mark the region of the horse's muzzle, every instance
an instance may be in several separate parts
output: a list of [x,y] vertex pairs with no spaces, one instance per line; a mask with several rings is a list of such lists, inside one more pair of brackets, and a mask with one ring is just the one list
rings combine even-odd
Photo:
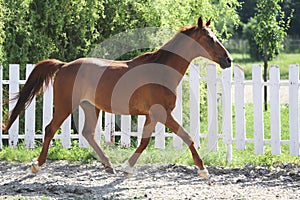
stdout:
[[231,67],[233,60],[230,56],[227,56],[219,59],[219,63],[222,69],[223,67],[223,69]]

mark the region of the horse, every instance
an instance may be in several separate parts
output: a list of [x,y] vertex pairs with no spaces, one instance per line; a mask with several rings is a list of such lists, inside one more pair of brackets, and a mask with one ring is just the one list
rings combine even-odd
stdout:
[[40,155],[36,158],[31,167],[33,173],[38,172],[45,163],[50,143],[63,121],[80,106],[84,110],[85,120],[82,134],[97,154],[106,172],[116,173],[108,157],[103,151],[95,139],[95,129],[100,110],[111,113],[130,115],[145,115],[146,119],[144,125],[140,144],[125,164],[124,169],[125,173],[133,173],[135,165],[139,157],[149,143],[153,131],[158,122],[162,123],[181,138],[188,146],[192,155],[194,162],[198,169],[198,176],[208,177],[209,173],[195,147],[193,139],[174,117],[172,112],[176,104],[176,90],[188,67],[193,59],[200,56],[211,60],[217,63],[224,69],[230,67],[233,61],[229,53],[217,38],[210,28],[211,19],[205,23],[200,15],[196,25],[182,27],[173,38],[157,50],[142,54],[130,60],[118,61],[95,58],[81,58],[67,63],[54,59],[48,59],[37,63],[23,87],[15,98],[17,102],[10,115],[4,130],[8,130],[21,112],[25,110],[44,85],[53,84],[54,112],[52,120],[45,128],[44,142]]

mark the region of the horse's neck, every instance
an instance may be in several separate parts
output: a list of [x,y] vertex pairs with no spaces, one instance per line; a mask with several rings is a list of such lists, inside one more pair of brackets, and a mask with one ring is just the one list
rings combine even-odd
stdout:
[[191,59],[187,59],[185,58],[181,55],[179,55],[174,52],[168,52],[165,50],[160,50],[167,52],[165,55],[160,56],[160,58],[157,62],[167,66],[173,69],[174,69],[179,72],[182,76],[183,77],[186,72],[189,65],[191,61]]
[[163,56],[159,56],[163,63],[164,62],[169,66],[175,69],[179,72],[184,76],[185,73],[190,63],[194,58],[198,57],[197,52],[199,44],[195,41],[192,37],[182,33],[178,33],[178,34],[173,37],[175,38],[173,38],[160,49],[157,51],[161,51]]
[[184,75],[185,74],[190,63],[197,56],[195,51],[193,51],[193,45],[195,48],[195,40],[187,35],[180,33],[182,34],[178,34],[167,43],[158,50],[154,52],[145,54],[138,57],[131,61],[133,66],[136,66],[146,64],[156,64],[160,65],[166,69],[164,80],[172,82],[175,84],[179,84]]

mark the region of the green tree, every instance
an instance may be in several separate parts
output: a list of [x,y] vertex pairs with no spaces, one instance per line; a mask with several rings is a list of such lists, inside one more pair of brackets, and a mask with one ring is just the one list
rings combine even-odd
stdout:
[[6,11],[5,13],[4,28],[6,37],[4,43],[4,49],[6,53],[6,63],[18,63],[22,64],[29,63],[34,63],[47,58],[56,58],[65,61],[73,60],[77,58],[86,56],[93,44],[99,36],[96,26],[97,21],[104,8],[101,1],[93,0],[55,0],[51,1],[27,0],[8,0],[4,3]]
[[[64,61],[70,61],[80,57],[86,56],[99,34],[96,28],[96,23],[100,15],[103,11],[102,1],[92,0],[66,0],[62,1],[60,0],[46,1],[32,0],[30,7],[30,18],[33,28],[37,32],[33,36],[34,45],[32,49],[33,56],[38,55],[40,56],[33,60],[39,60],[51,57],[63,60]],[[38,52],[45,52],[42,54]]]
[[3,62],[5,58],[4,46],[3,46],[5,38],[4,23],[5,17],[4,12],[5,14],[5,8],[3,0],[1,0],[0,3],[0,63],[4,63]]
[[4,1],[5,11],[4,27],[5,35],[4,46],[4,50],[6,54],[6,58],[4,60],[8,63],[17,63],[24,64],[29,62],[29,56],[28,52],[30,52],[31,41],[30,38],[33,33],[32,27],[29,20],[29,8],[30,0],[7,0],[9,1]]
[[[290,27],[288,31],[287,30],[288,35],[294,37],[299,38],[300,36],[300,21],[298,20],[300,17],[300,1],[296,0],[284,0],[281,4],[283,11],[289,16],[290,16],[292,12],[293,16],[293,17],[291,20]],[[296,12],[293,12],[294,11]]]
[[262,55],[256,42],[254,37],[255,37],[257,25],[258,24],[257,19],[252,17],[247,23],[243,25],[242,38],[243,38],[248,41],[249,49],[249,53],[252,60],[258,61],[262,60]]
[[[268,61],[273,59],[277,55],[279,54],[280,50],[282,50],[283,46],[284,39],[286,35],[286,32],[289,27],[290,17],[286,22],[284,19],[285,16],[279,4],[283,0],[272,0],[274,1],[266,0],[258,0],[256,6],[257,13],[254,18],[258,22],[257,24],[254,36],[254,39],[259,49],[262,54],[262,58],[264,63],[264,69],[263,78],[266,83],[267,79]],[[267,110],[267,87],[265,86],[264,90],[264,94],[265,110]]]
[[239,18],[237,10],[241,5],[237,0],[226,0],[218,1],[204,0],[200,1],[190,0],[183,1],[179,0],[156,0],[154,4],[155,9],[157,10],[160,16],[159,18],[161,21],[161,26],[164,27],[174,29],[178,29],[178,27],[186,25],[195,25],[195,20],[200,16],[207,20],[212,18],[213,23],[211,27],[215,30],[216,35],[224,39],[228,39],[232,34],[233,30],[238,26],[239,22]]

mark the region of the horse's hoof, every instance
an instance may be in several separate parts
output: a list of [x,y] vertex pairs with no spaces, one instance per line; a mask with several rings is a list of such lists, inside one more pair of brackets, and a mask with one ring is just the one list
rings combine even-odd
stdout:
[[116,172],[114,168],[110,167],[106,167],[105,170],[107,173],[112,174],[116,174]]
[[199,176],[204,178],[207,179],[208,179],[210,175],[209,174],[208,170],[205,168],[202,170],[198,169],[198,174]]
[[31,169],[32,173],[37,173],[41,168],[42,167],[38,165],[38,161],[36,159],[34,160],[33,161],[33,162],[31,166]]
[[122,171],[127,175],[131,175],[135,173],[135,171],[134,167],[130,167],[129,163],[127,162],[126,161],[123,165],[123,170]]

